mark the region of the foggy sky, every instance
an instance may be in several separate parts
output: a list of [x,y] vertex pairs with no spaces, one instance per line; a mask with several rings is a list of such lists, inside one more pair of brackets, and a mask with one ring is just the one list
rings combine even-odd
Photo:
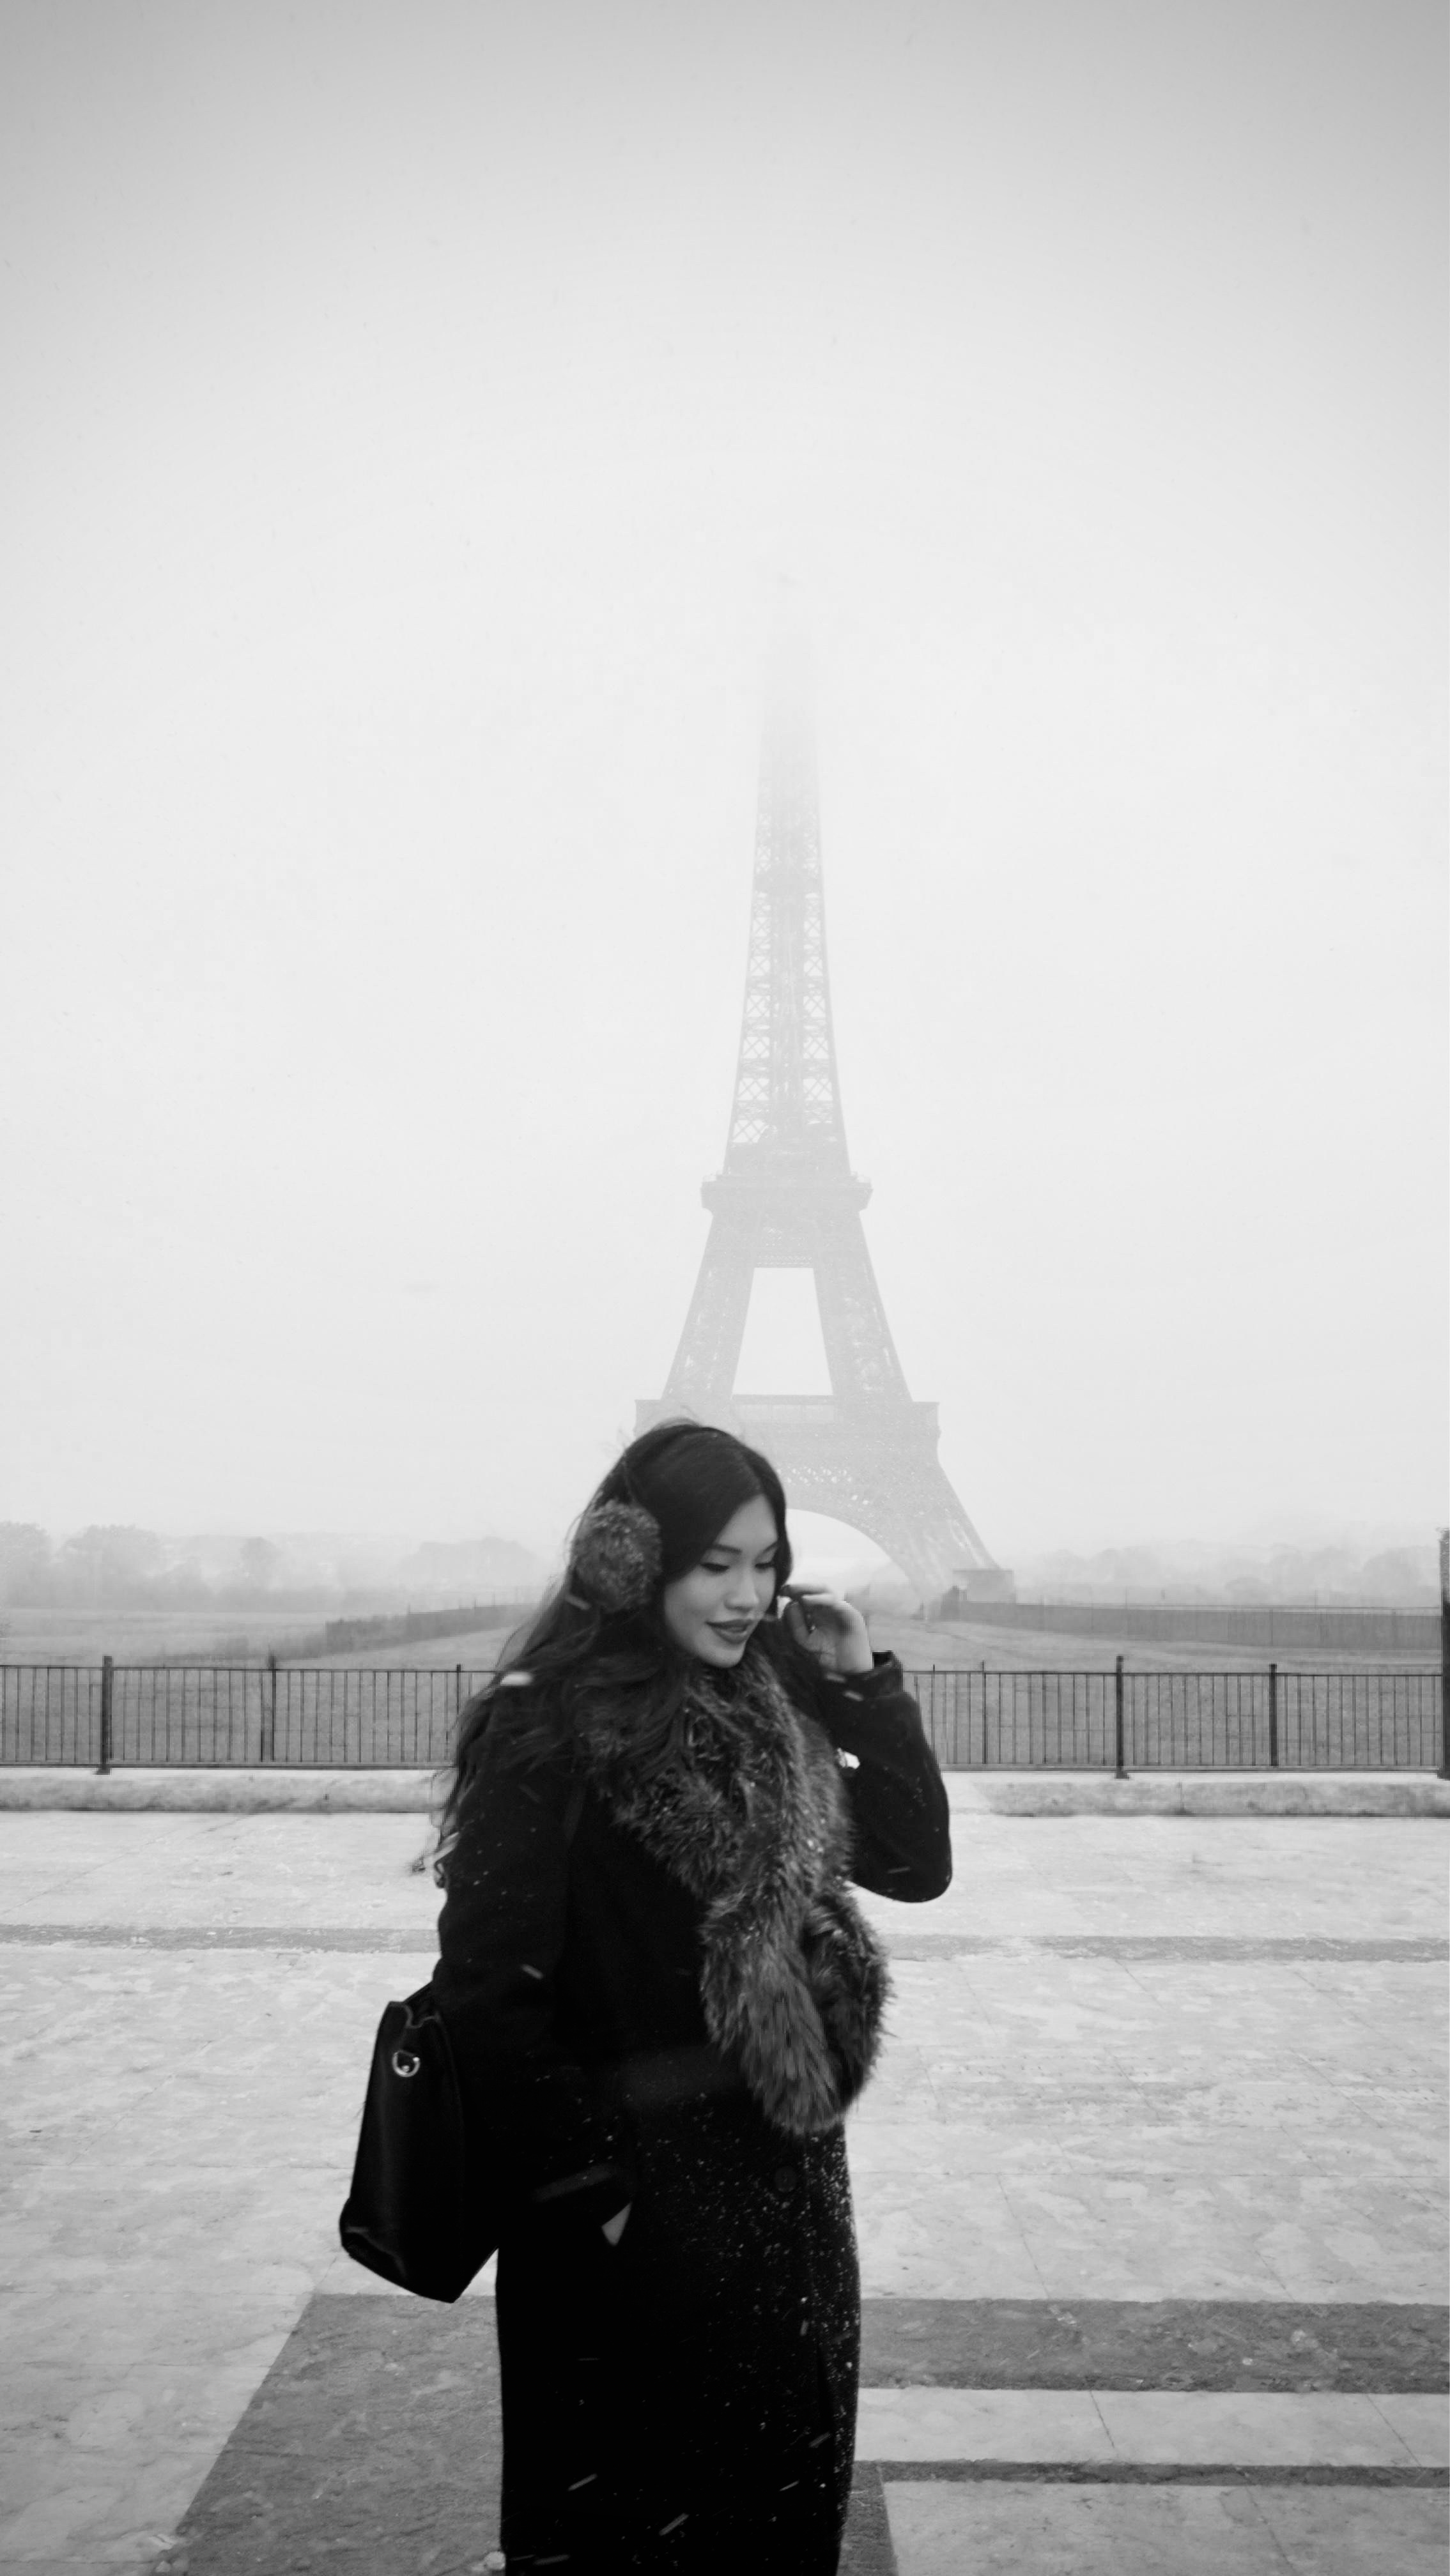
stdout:
[[876,1191],[865,1227],[912,1394],[941,1401],[944,1463],[994,1554],[1327,1519],[1431,1524],[1443,1514],[1443,28],[1431,0],[730,0],[415,0],[415,6],[11,0],[0,20],[3,1006],[0,1518],[204,1527],[502,1532],[549,1547],[669,1369],[706,1231],[698,1185],[722,1158],[743,988],[763,653],[783,580],[814,638],[830,962],[847,1138]]

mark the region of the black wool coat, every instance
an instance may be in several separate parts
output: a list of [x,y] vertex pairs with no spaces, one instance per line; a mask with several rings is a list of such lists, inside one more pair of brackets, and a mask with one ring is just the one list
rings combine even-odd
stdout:
[[[859,2277],[842,2125],[802,2139],[773,2126],[708,2039],[700,1998],[701,1906],[587,1788],[581,1799],[566,1758],[521,1770],[507,1756],[527,1692],[499,1694],[450,1861],[434,1989],[458,2062],[471,2133],[510,2192],[496,2286],[505,2432],[502,2543],[511,2570],[552,2563],[577,2576],[637,2568],[701,2572],[729,2564],[815,2576],[835,2570],[851,2477],[859,2351]],[[843,1765],[858,1885],[909,1903],[933,1900],[951,1881],[949,1811],[940,1774],[897,1663],[880,1657],[868,1676],[790,1682],[802,1724],[823,1727]],[[631,2215],[616,2246],[601,2228],[627,2201]]]

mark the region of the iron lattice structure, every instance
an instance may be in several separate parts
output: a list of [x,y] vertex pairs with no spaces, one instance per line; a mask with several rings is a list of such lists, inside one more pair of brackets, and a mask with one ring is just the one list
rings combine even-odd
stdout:
[[[860,1218],[872,1185],[851,1173],[840,1103],[828,981],[817,789],[811,732],[799,691],[776,689],[764,725],[745,1005],[724,1169],[701,1189],[712,1221],[685,1326],[662,1397],[638,1402],[636,1429],[681,1414],[731,1430],[772,1457],[794,1506],[837,1517],[875,1541],[927,1597],[975,1575],[974,1591],[1010,1594],[1012,1577],[993,1562],[939,1463],[937,1406],[912,1400],[888,1326]],[[830,1396],[755,1396],[734,1390],[755,1272],[766,1267],[812,1270],[831,1388]]]

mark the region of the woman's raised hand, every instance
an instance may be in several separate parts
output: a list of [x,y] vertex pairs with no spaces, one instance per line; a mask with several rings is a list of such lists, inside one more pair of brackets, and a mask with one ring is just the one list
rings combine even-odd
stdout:
[[784,1622],[792,1638],[816,1659],[823,1672],[839,1676],[866,1674],[873,1670],[873,1657],[865,1618],[851,1603],[825,1586],[787,1584],[780,1587],[785,1601]]

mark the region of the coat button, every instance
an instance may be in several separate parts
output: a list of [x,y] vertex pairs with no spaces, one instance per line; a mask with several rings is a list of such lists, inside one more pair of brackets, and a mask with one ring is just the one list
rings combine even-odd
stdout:
[[783,2197],[789,2197],[797,2187],[799,2177],[796,2169],[788,2165],[784,2165],[776,2170],[774,2177],[774,2188]]

